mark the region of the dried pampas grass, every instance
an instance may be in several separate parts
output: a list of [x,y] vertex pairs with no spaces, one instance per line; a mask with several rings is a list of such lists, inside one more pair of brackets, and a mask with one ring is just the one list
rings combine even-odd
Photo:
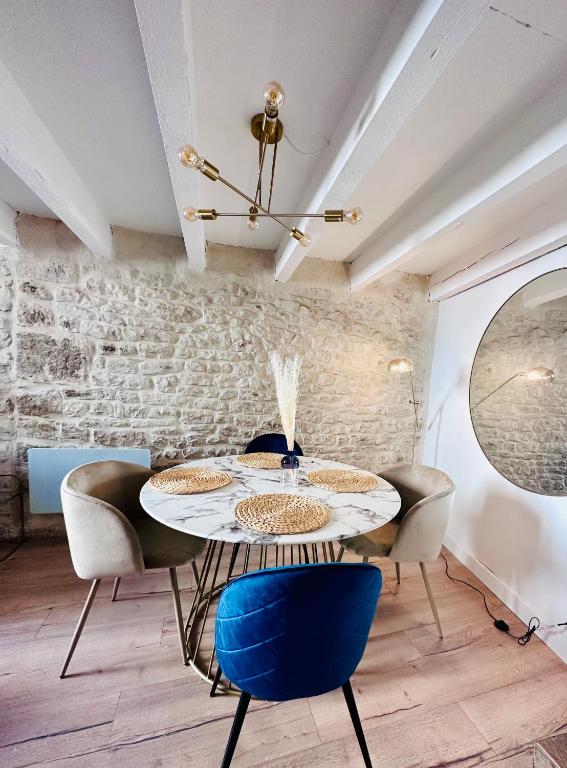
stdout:
[[298,355],[285,359],[277,352],[271,352],[270,357],[270,362],[274,377],[278,404],[282,426],[286,439],[288,451],[292,451],[294,447],[296,412],[299,380],[301,365],[301,359]]

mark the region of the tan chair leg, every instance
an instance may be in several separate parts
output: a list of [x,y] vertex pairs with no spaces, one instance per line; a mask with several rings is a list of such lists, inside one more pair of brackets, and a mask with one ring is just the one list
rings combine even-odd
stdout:
[[116,601],[118,590],[120,583],[121,579],[122,578],[119,577],[115,578],[112,594],[112,598],[111,598],[113,602]]
[[431,608],[436,625],[438,630],[439,636],[442,640],[443,634],[439,617],[434,597],[431,588],[428,575],[424,563],[420,561],[420,566],[422,573]]
[[71,643],[60,674],[60,679],[64,678],[69,664],[74,652],[95,598],[96,594],[101,582],[101,579],[94,579],[74,632]]
[[397,582],[398,586],[401,582],[401,580],[400,563],[398,562],[395,563],[396,568],[396,572]]
[[182,653],[183,662],[186,666],[188,665],[186,644],[182,613],[180,597],[176,569],[174,568],[169,568],[175,615]]

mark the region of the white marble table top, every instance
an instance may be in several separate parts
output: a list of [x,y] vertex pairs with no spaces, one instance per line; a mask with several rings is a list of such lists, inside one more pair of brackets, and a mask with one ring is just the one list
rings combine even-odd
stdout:
[[[249,468],[237,462],[235,455],[190,461],[182,466],[206,466],[230,472],[234,479],[230,484],[213,491],[190,495],[174,495],[158,492],[146,483],[140,493],[140,504],[154,519],[172,528],[204,538],[233,543],[264,545],[270,544],[285,545],[323,542],[344,539],[376,529],[393,519],[399,510],[401,502],[399,494],[391,485],[364,493],[337,493],[309,484],[307,474],[313,470],[326,468],[356,469],[350,465],[316,458],[300,457],[299,482],[298,487],[288,488],[280,484],[280,470],[264,470]],[[276,535],[257,532],[243,527],[235,520],[234,509],[239,500],[261,493],[290,493],[317,498],[330,508],[330,521],[318,530],[303,534]]]

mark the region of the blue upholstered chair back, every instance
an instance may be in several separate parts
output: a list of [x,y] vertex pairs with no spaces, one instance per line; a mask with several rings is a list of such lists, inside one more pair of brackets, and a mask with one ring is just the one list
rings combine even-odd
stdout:
[[[247,445],[245,453],[260,452],[266,452],[279,453],[283,454],[287,453],[287,445],[285,435],[276,433],[267,433],[256,437]],[[294,451],[296,455],[303,456],[303,451],[297,442],[294,442]]]
[[260,699],[279,701],[318,695],[340,687],[348,681],[363,655],[382,584],[381,571],[374,566],[363,563],[326,563],[281,567],[250,573],[231,582],[222,593],[218,608],[216,624],[216,653],[224,675],[241,689]]

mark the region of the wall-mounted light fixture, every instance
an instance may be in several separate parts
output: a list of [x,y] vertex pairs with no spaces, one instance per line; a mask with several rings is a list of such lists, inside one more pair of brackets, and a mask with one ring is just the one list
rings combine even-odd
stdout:
[[524,377],[529,381],[541,381],[552,382],[555,376],[555,372],[551,369],[543,367],[534,367],[527,371],[517,372],[499,385],[489,393],[478,401],[475,405],[471,406],[471,410],[476,408],[512,381],[519,377]]

